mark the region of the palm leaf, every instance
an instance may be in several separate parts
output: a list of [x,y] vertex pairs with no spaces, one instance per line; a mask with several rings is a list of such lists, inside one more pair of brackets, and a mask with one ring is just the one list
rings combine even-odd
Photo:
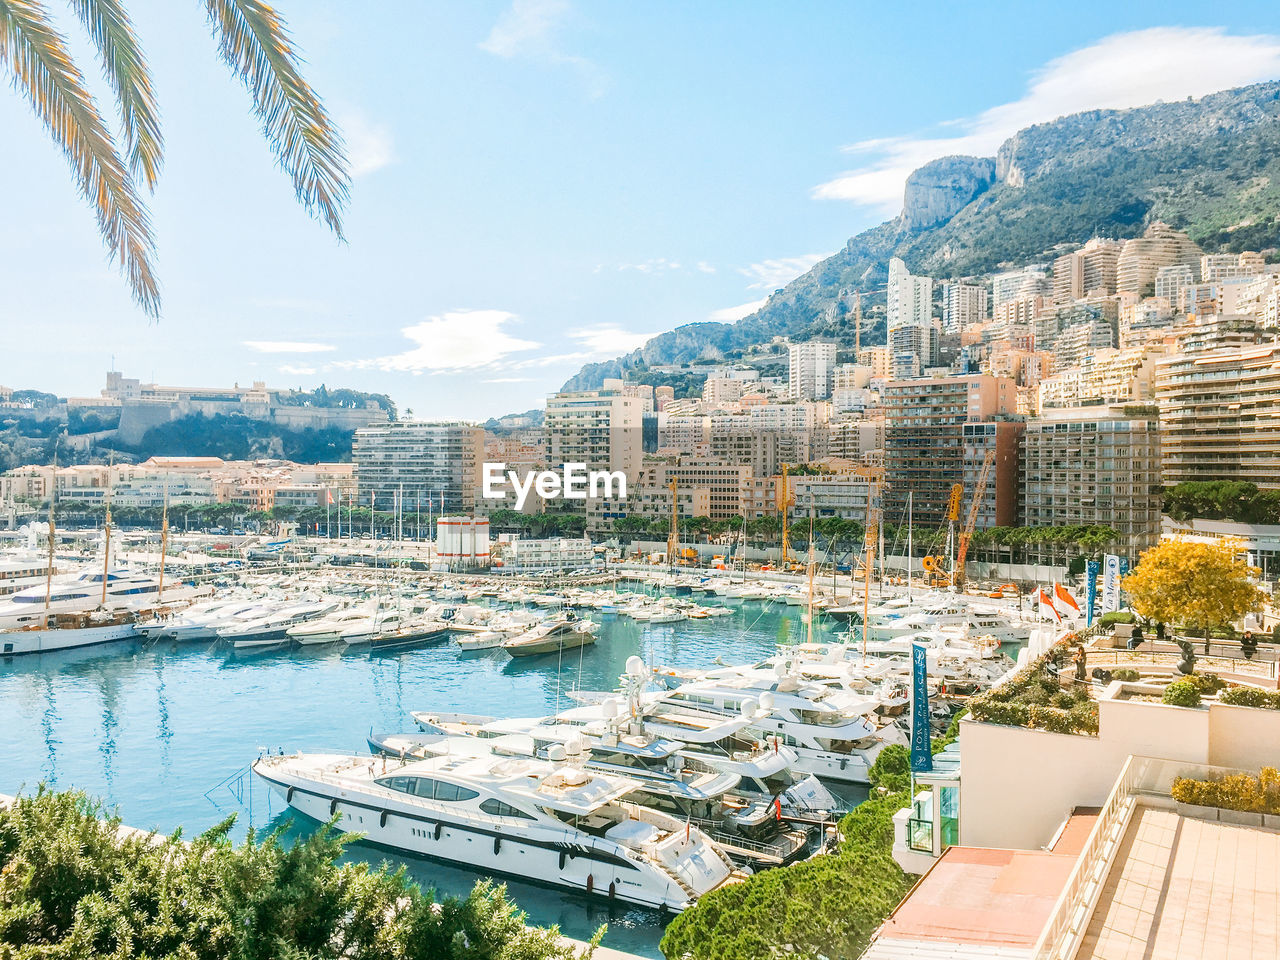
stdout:
[[163,137],[160,129],[158,111],[148,69],[128,15],[120,0],[69,0],[70,5],[90,35],[99,53],[106,78],[116,94],[120,109],[125,151],[129,156],[130,170],[140,175],[148,189],[154,191],[160,170],[163,150]]
[[112,256],[117,258],[127,274],[135,299],[151,316],[158,316],[160,300],[159,287],[151,265],[154,249],[148,213],[136,194],[130,175],[67,47],[64,39],[51,24],[46,8],[37,0],[0,0],[0,64],[10,73],[17,89],[23,93],[70,165],[83,195],[93,205],[101,234]]
[[343,140],[320,100],[297,70],[301,59],[281,17],[262,0],[205,0],[207,14],[224,61],[238,74],[250,92],[266,136],[281,166],[292,177],[297,197],[312,215],[318,215],[339,239],[343,239],[342,217],[349,190],[350,178]]

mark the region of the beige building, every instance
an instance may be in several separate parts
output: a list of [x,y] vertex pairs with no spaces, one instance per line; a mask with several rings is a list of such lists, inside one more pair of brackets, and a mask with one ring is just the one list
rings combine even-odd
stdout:
[[484,429],[477,425],[461,422],[394,421],[356,430],[353,444],[353,457],[359,498],[362,505],[372,502],[375,509],[391,510],[398,501],[403,507],[420,499],[433,498],[436,512],[468,513],[474,510],[482,491],[482,470],[485,453]]
[[642,454],[642,401],[617,391],[600,390],[554,394],[547,399],[545,427],[548,438],[548,462],[553,466],[569,463],[583,463],[588,470],[621,471],[632,477],[639,468]]
[[1093,238],[1081,249],[1057,258],[1053,266],[1053,303],[1061,306],[1089,296],[1105,296],[1115,294],[1117,286],[1117,270],[1122,244],[1114,240]]
[[791,399],[804,401],[825,400],[831,396],[833,374],[836,357],[836,343],[824,341],[808,341],[800,343],[794,343],[789,346],[788,366],[789,370],[788,395]]
[[1147,229],[1141,238],[1126,240],[1117,265],[1117,291],[1134,293],[1144,297],[1153,293],[1156,276],[1160,268],[1183,264],[1196,271],[1199,267],[1202,251],[1184,232],[1175,230],[1166,223],[1155,221]]
[[1020,523],[1025,526],[1104,525],[1116,530],[1121,537],[1116,545],[1131,560],[1160,540],[1161,508],[1161,464],[1158,420],[1154,406],[1139,414],[1133,408],[1088,406],[1041,411],[1041,418],[1028,423],[1023,437],[1020,470]]
[[1166,486],[1191,481],[1228,479],[1250,481],[1265,489],[1280,489],[1280,344],[1266,344],[1250,348],[1197,355],[1176,355],[1157,362],[1155,373],[1155,397],[1160,409],[1162,474]]
[[1156,360],[1168,352],[1162,343],[1143,347],[1100,350],[1082,359],[1080,364],[1039,382],[1039,409],[1085,406],[1101,403],[1136,403],[1151,402],[1153,395],[1153,379]]

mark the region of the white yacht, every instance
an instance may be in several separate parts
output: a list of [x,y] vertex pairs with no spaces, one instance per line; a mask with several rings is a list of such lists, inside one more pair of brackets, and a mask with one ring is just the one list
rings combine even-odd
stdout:
[[875,696],[864,697],[806,681],[780,667],[776,671],[696,680],[650,696],[676,712],[707,712],[752,718],[747,731],[763,739],[775,737],[797,754],[795,769],[828,782],[868,783],[868,772],[877,755],[889,743],[908,744],[907,736],[897,725],[876,716],[879,700]]
[[360,833],[374,843],[454,863],[471,870],[507,875],[660,909],[682,911],[704,894],[735,878],[730,857],[692,824],[623,799],[638,787],[634,779],[589,771],[567,764],[564,748],[557,745],[550,760],[493,756],[443,756],[403,763],[393,759],[315,754],[259,757],[253,770],[299,812],[323,822],[340,813],[339,828]]
[[263,650],[287,645],[292,641],[287,632],[290,627],[321,617],[336,608],[337,600],[304,600],[296,602],[280,604],[260,617],[220,627],[216,631],[219,639],[230,642],[236,650],[257,649]]
[[196,594],[195,590],[180,581],[166,581],[162,599],[158,579],[148,574],[113,568],[104,572],[101,565],[73,574],[55,576],[48,582],[22,589],[0,601],[0,630],[43,625],[50,615],[87,613],[99,609],[136,611],[189,600]]

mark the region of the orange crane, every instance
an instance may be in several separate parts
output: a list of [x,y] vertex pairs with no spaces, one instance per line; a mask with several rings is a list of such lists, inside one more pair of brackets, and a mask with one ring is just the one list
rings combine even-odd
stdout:
[[885,476],[885,468],[881,466],[860,466],[855,468],[854,475],[868,479],[867,509],[865,529],[863,562],[864,566],[864,589],[862,627],[862,653],[864,660],[866,655],[867,630],[866,626],[869,612],[870,587],[874,555],[879,533],[881,509],[881,490]]
[[996,450],[993,444],[987,451],[982,464],[974,491],[967,520],[960,536],[955,559],[952,570],[951,581],[957,590],[962,589],[965,581],[965,563],[968,547],[975,528],[996,455]]
[[795,500],[790,491],[787,465],[783,463],[780,479],[776,487],[776,504],[781,522],[781,552],[780,567],[785,571],[793,565],[789,553],[790,545],[788,516],[790,507],[794,505]]

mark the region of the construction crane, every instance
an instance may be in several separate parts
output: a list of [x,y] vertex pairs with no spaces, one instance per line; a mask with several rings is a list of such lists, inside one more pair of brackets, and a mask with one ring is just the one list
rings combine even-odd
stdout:
[[946,515],[946,519],[948,527],[945,557],[934,555],[928,555],[922,558],[922,568],[928,574],[929,583],[945,585],[951,581],[948,571],[954,568],[956,526],[958,522],[963,497],[964,487],[962,483],[956,483],[951,488]]
[[788,517],[789,508],[794,505],[795,501],[790,492],[787,464],[783,464],[780,479],[776,489],[776,503],[781,523],[781,554],[780,565],[785,571],[792,563],[789,553],[790,545]]
[[963,589],[965,578],[965,562],[970,541],[975,528],[996,454],[996,449],[994,445],[986,452],[974,490],[969,513],[964,527],[961,532],[951,574],[951,582],[957,591]]

